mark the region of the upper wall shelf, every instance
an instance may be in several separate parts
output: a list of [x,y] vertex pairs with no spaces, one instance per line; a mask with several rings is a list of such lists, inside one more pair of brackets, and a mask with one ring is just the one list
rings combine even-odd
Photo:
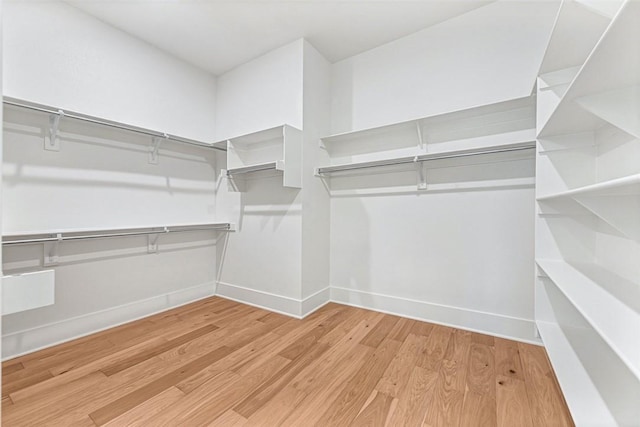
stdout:
[[[640,96],[638,92],[640,84],[640,64],[632,53],[640,36],[640,2],[630,1],[625,3],[600,39],[564,94],[557,103],[557,107],[548,113],[550,117],[539,131],[539,138],[581,132],[595,129],[608,122],[638,137],[639,131],[637,112],[640,105]],[[596,103],[601,108],[595,109]],[[575,108],[576,104],[582,108]]]
[[405,158],[437,153],[496,146],[529,142],[535,139],[535,98],[530,96],[443,114],[362,130],[328,136],[321,139],[329,155],[330,163],[327,167],[359,164],[384,160]]
[[302,181],[301,162],[302,131],[287,124],[235,137],[215,143],[214,145],[226,144],[227,152],[227,176],[233,179],[237,175],[246,174],[259,171],[272,170],[283,171],[283,187],[301,188]]
[[149,136],[154,138],[155,154],[157,157],[157,145],[161,141],[169,141],[216,150],[226,151],[226,148],[221,147],[214,144],[195,140],[135,126],[119,122],[109,120],[85,114],[69,111],[46,105],[4,96],[3,103],[6,106],[17,107],[49,114],[51,125],[45,143],[45,148],[52,149],[58,151],[54,147],[58,138],[58,128],[60,120],[67,118],[127,131]]
[[459,150],[446,151],[437,153],[432,153],[415,156],[395,158],[391,159],[332,166],[321,167],[316,169],[316,175],[329,175],[335,173],[344,172],[361,169],[387,166],[403,164],[416,163],[457,158],[462,158],[471,156],[486,155],[527,150],[532,150],[536,148],[535,141],[512,144],[504,144],[496,146]]

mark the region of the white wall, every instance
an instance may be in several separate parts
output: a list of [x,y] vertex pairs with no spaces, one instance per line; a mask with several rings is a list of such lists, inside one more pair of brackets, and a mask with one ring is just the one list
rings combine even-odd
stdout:
[[[214,151],[164,142],[157,165],[147,162],[151,138],[65,119],[61,123],[60,152],[43,150],[43,138],[48,126],[48,115],[10,108],[5,110],[3,180],[3,234],[66,229],[101,229],[215,222],[216,175]],[[193,138],[213,139],[215,78],[173,58],[62,3],[9,3],[6,8],[4,53],[5,95],[31,100]],[[190,232],[159,237],[159,253],[148,253],[146,236],[79,242],[63,242],[59,249],[59,263],[55,268],[55,305],[3,317],[3,357],[10,357],[213,294],[215,290],[216,232]],[[43,269],[43,244],[5,248],[3,262],[5,275]]]
[[532,90],[558,6],[556,2],[498,1],[455,18],[334,64],[333,69],[332,133],[347,132],[505,100],[529,95]]
[[[348,303],[528,341],[535,341],[533,321],[533,247],[534,162],[531,155],[518,160],[467,167],[447,167],[433,171],[428,176],[428,191],[406,191],[407,185],[416,185],[415,172],[382,173],[378,171],[358,178],[331,178],[331,186],[341,194],[331,199],[331,282],[333,299]],[[332,129],[334,133],[361,129],[526,96],[531,93],[558,6],[554,3],[499,1],[417,33],[337,63],[333,65]],[[445,142],[438,149],[447,150]]]
[[331,92],[330,79],[331,67],[329,62],[309,43],[305,41],[304,48],[304,115],[303,181],[302,204],[303,213],[302,224],[302,299],[309,299],[315,295],[318,303],[329,299],[330,244],[330,203],[328,190],[322,181],[313,175],[318,164],[327,164],[328,158],[326,151],[320,148],[320,137],[328,135],[330,123],[330,96]]
[[[300,315],[302,240],[301,236],[302,210],[300,190],[282,187],[282,174],[277,172],[263,172],[246,175],[244,192],[229,192],[227,178],[220,179],[218,198],[219,207],[218,218],[227,217],[238,224],[238,232],[229,235],[224,245],[220,246],[218,282],[217,292],[222,295],[296,315]],[[264,55],[220,76],[217,83],[217,106],[216,111],[218,138],[223,139],[286,124],[302,129],[303,67],[303,40],[299,40]]]
[[4,95],[19,98],[181,136],[208,141],[214,139],[215,83],[214,76],[185,63],[62,2],[9,2],[5,5],[4,72]]
[[217,82],[216,115],[216,139],[221,140],[286,124],[302,129],[302,102],[303,79],[302,68],[303,40],[301,39],[270,52],[219,76]]

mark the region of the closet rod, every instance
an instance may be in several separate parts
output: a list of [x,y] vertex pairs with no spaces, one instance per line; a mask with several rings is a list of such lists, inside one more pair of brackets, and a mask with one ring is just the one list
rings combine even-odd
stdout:
[[[122,237],[172,233],[177,232],[216,230],[230,231],[232,227],[230,223],[221,223],[217,224],[206,224],[190,226],[176,226],[141,228],[137,228],[136,231],[124,231],[124,229],[112,230],[99,230],[87,233],[92,234],[78,234],[78,232],[45,233],[29,234],[17,236],[3,236],[2,246],[15,245],[19,245],[48,242],[53,242],[94,239]],[[45,237],[23,238],[29,236],[47,236]],[[16,238],[16,240],[4,240],[11,237]]]
[[452,153],[443,153],[425,154],[413,157],[405,157],[401,158],[351,164],[326,167],[317,168],[318,175],[344,171],[386,166],[415,163],[446,159],[467,157],[481,155],[536,149],[535,141],[530,143],[500,148],[476,149],[463,151]]
[[183,144],[213,149],[215,150],[226,151],[226,148],[219,147],[209,143],[194,140],[147,129],[109,120],[88,115],[59,109],[50,106],[44,105],[9,97],[3,97],[3,104],[32,110],[50,114],[62,114],[66,117],[86,122],[110,127],[155,137],[164,138],[171,141]]

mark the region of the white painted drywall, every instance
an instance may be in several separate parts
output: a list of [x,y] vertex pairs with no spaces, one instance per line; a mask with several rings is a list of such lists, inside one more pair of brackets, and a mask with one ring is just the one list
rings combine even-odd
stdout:
[[276,49],[219,76],[217,80],[216,93],[216,139],[221,140],[286,124],[302,129],[302,56],[303,40],[301,39]]
[[[217,217],[229,218],[238,224],[238,232],[229,235],[224,244],[219,246],[218,294],[258,304],[299,315],[299,307],[290,311],[286,308],[292,298],[294,307],[301,297],[302,217],[302,202],[300,190],[282,187],[282,174],[278,172],[260,172],[246,175],[244,191],[237,193],[229,192],[227,178],[220,179],[218,195],[219,206]],[[302,128],[303,64],[303,40],[299,40],[262,56],[220,76],[217,83],[217,128],[219,140],[284,124],[290,124],[298,129]],[[282,301],[282,306],[272,304],[271,300]]]
[[[532,273],[534,262],[534,188],[521,183],[534,181],[534,160],[530,158],[510,163],[480,165],[465,179],[465,168],[449,167],[433,173],[430,178],[454,183],[451,188],[439,191],[401,193],[394,189],[399,179],[409,184],[416,181],[415,172],[396,175],[373,171],[369,178],[331,178],[333,188],[356,190],[369,185],[369,195],[360,196],[353,191],[331,199],[331,284],[333,297],[340,301],[533,342],[534,295]],[[499,1],[404,38],[337,63],[333,65],[332,131],[336,133],[367,128],[529,95],[532,90],[558,6],[554,3]],[[481,187],[475,190],[465,189],[468,185]],[[458,180],[466,181],[456,189]]]
[[[43,150],[43,137],[48,125],[48,115],[10,108],[5,109],[2,200],[3,234],[66,229],[102,229],[215,222],[216,168],[214,151],[163,142],[157,166],[148,162],[151,138],[65,119],[60,124],[60,152]],[[212,139],[215,109],[214,78],[61,3],[10,3],[6,7],[4,56],[5,94],[194,138]],[[137,237],[62,243],[59,248],[59,263],[55,268],[55,305],[3,316],[4,358],[56,343],[215,293],[216,232],[190,232],[159,237],[159,253],[147,252],[147,237]],[[43,244],[6,248],[3,254],[4,275],[43,269]]]
[[347,132],[496,102],[529,95],[532,91],[558,7],[557,2],[523,2],[497,1],[465,14],[369,51],[335,63],[333,67],[332,133]]
[[[304,69],[303,118],[304,128],[302,211],[302,298],[304,299],[320,292],[329,287],[330,256],[329,252],[330,242],[330,202],[328,190],[322,181],[313,175],[318,164],[328,164],[327,152],[320,147],[320,138],[329,132],[330,120],[330,97],[331,91],[330,80],[331,64],[306,40],[304,46]],[[325,292],[327,298],[330,292]]]
[[49,2],[8,2],[5,7],[4,67],[4,95],[23,99],[195,139],[212,141],[214,136],[215,77],[179,60],[62,2]]

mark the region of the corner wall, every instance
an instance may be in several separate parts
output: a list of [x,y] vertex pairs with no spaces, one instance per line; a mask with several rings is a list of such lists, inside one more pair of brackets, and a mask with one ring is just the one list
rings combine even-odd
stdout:
[[[474,168],[447,167],[427,172],[427,182],[436,182],[425,191],[395,191],[394,174],[374,171],[362,178],[331,178],[331,185],[344,191],[331,198],[331,300],[525,341],[540,342],[535,335],[533,306],[534,190],[534,160],[531,156],[509,162],[481,165]],[[497,1],[458,17],[333,65],[332,133],[347,132],[527,96],[531,93],[558,6],[554,3]],[[441,143],[437,149],[446,150],[446,143]]]
[[[215,154],[211,151],[167,142],[161,145],[158,164],[149,164],[151,138],[62,118],[60,126],[60,151],[43,150],[44,136],[48,128],[48,115],[10,107],[5,109],[2,194],[3,234],[41,231],[160,226],[214,222],[216,186]],[[4,5],[4,95],[59,107],[191,138],[212,140],[215,111],[215,78],[170,56],[63,3],[12,2]],[[40,244],[4,248],[3,259],[4,275],[51,269],[55,271],[55,305],[3,316],[3,358],[12,357],[215,294],[216,242],[219,235],[213,232],[191,232],[159,236],[157,253],[149,253],[146,236],[60,243],[58,265],[43,266],[46,249]]]

